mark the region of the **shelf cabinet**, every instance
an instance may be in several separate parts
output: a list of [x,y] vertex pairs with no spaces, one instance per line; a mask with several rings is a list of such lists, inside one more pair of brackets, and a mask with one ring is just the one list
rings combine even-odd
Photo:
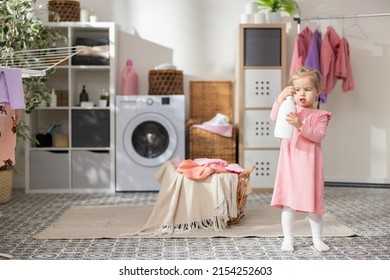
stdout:
[[[47,74],[47,88],[56,90],[57,102],[56,106],[41,106],[34,109],[30,114],[26,115],[26,121],[30,128],[32,137],[36,137],[42,140],[39,145],[35,145],[30,142],[26,143],[26,192],[30,193],[37,192],[115,192],[115,122],[116,66],[117,62],[116,49],[117,25],[112,22],[85,23],[81,22],[53,22],[46,25],[61,32],[67,40],[56,42],[56,47],[72,47],[78,45],[92,47],[91,43],[96,42],[105,52],[92,55],[82,55],[70,57],[65,61],[55,66],[54,73]],[[81,107],[80,95],[84,85],[91,104]],[[103,92],[108,93],[109,98],[106,107],[99,107],[99,99]],[[52,133],[48,133],[53,126]]]
[[255,189],[272,189],[276,172],[279,150],[280,140],[274,137],[274,124],[270,119],[270,113],[274,102],[276,98],[286,84],[286,36],[284,24],[241,24],[239,28],[239,50],[237,86],[238,94],[238,108],[239,142],[238,148],[239,160],[240,165],[247,167],[255,165],[255,169],[251,174],[251,187]]

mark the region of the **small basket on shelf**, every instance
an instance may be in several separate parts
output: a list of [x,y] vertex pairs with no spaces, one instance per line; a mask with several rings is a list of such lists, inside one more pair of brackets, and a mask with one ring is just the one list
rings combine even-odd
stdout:
[[59,18],[59,21],[80,21],[80,2],[78,1],[64,0],[49,0],[48,5],[49,13],[49,17],[48,19],[51,23],[51,21],[55,21],[55,14],[58,14]]
[[183,79],[183,72],[179,70],[149,70],[149,95],[179,95],[184,94]]

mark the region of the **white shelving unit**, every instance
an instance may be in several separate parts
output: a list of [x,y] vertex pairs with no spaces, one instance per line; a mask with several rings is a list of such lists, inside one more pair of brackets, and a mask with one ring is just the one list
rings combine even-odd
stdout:
[[[83,38],[95,40],[102,39],[108,39],[109,51],[109,65],[72,65],[72,58],[55,67],[55,73],[47,75],[47,86],[56,90],[57,96],[57,107],[42,107],[34,109],[32,113],[26,115],[26,122],[30,125],[32,137],[39,133],[45,134],[53,123],[57,122],[60,126],[53,130],[53,144],[42,147],[37,147],[28,142],[26,146],[26,192],[30,193],[41,192],[115,192],[115,123],[116,65],[117,61],[116,52],[117,25],[112,22],[98,22],[94,23],[74,22],[47,23],[47,25],[62,32],[67,38],[67,42],[58,42],[58,47],[66,46],[70,47],[74,46],[76,38]],[[95,104],[92,108],[80,108],[79,95],[84,84],[90,100]],[[109,95],[108,106],[103,108],[98,106],[102,89],[106,90]]]
[[275,177],[279,151],[280,140],[274,137],[273,133],[274,129],[274,124],[270,119],[270,114],[273,103],[280,92],[286,83],[286,36],[284,24],[241,24],[239,30],[238,88],[238,108],[239,136],[239,162],[241,166],[251,166],[255,165],[255,169],[251,174],[251,187],[255,189],[272,189]]

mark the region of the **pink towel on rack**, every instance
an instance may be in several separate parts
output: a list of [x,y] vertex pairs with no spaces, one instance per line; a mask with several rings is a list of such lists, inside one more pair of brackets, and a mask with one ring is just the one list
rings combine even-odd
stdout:
[[17,68],[0,67],[0,104],[9,104],[12,109],[26,109],[25,104],[23,87],[22,78],[22,70]]

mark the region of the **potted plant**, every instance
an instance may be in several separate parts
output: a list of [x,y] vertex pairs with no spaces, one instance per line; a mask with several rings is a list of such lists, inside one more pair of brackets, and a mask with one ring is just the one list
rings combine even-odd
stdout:
[[[2,28],[0,30],[0,65],[5,66],[12,66],[12,57],[14,52],[21,51],[54,47],[57,40],[65,36],[43,25],[42,21],[34,15],[40,13],[40,11],[47,11],[47,5],[36,5],[37,0],[20,0],[16,1],[10,0],[0,1],[0,24]],[[47,77],[33,77],[24,79],[23,80],[24,89],[25,93],[26,107],[25,113],[29,113],[42,102],[50,102],[50,91],[46,86]],[[22,119],[17,125],[17,136],[23,140],[27,139],[34,142],[34,140],[29,134],[29,128]],[[54,13],[54,19],[58,20],[58,15]],[[48,73],[49,74],[56,70],[49,70]]]
[[106,107],[108,106],[108,102],[109,98],[108,94],[104,93],[100,95],[99,106],[100,107]]
[[294,13],[294,12],[299,10],[299,6],[296,0],[257,0],[256,3],[258,7],[259,10],[267,10],[271,13],[269,15],[270,19],[270,23],[276,23],[280,22],[280,18],[281,16],[280,12],[283,11],[287,12],[290,16]]
[[12,189],[13,173],[14,172],[16,173],[13,163],[11,159],[7,159],[9,160],[4,160],[2,165],[0,165],[0,204],[4,204],[9,202],[11,198]]

